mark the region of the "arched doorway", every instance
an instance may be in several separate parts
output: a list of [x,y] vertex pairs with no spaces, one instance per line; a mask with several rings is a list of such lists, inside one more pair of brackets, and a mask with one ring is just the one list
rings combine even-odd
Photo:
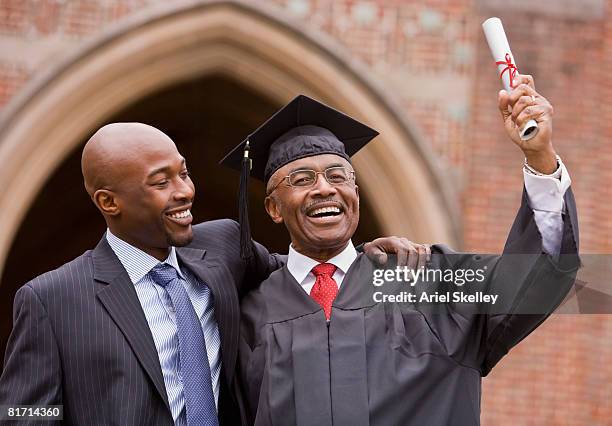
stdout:
[[[351,114],[378,129],[382,135],[354,159],[367,210],[362,216],[364,233],[401,234],[418,241],[459,242],[456,201],[443,184],[443,177],[410,122],[394,108],[392,100],[367,77],[368,73],[344,54],[342,49],[321,35],[307,33],[283,17],[244,2],[214,2],[162,5],[117,26],[34,81],[6,110],[0,126],[0,176],[6,189],[0,195],[0,290],[2,294],[0,312],[7,313],[0,321],[4,333],[10,326],[10,306],[14,290],[23,283],[12,275],[12,268],[22,269],[14,260],[45,270],[62,263],[67,252],[55,249],[59,246],[91,247],[91,240],[98,240],[104,225],[91,205],[78,199],[85,197],[77,167],[80,146],[95,129],[106,122],[123,119],[147,121],[162,128],[176,140],[187,156],[210,161],[238,141],[273,111],[298,93],[308,94]],[[197,202],[203,218],[233,216],[235,176],[223,180],[225,171],[219,171],[213,187],[207,188],[207,175],[196,180],[203,194]],[[219,95],[215,105],[193,99],[190,114],[180,114],[181,97],[203,92],[183,88],[200,84],[208,90],[223,88],[233,96]],[[208,135],[217,143],[201,144],[194,140],[207,132],[198,127],[197,108],[227,125]],[[46,205],[75,218],[66,226],[42,226],[40,232],[28,224],[35,219],[39,224],[53,216]],[[179,97],[173,101],[151,102],[152,96]],[[175,106],[171,113],[150,110],[165,105]],[[155,123],[155,116],[176,118],[161,124]],[[251,211],[259,211],[260,204],[252,206]]]
[[[237,205],[238,173],[216,164],[222,157],[280,106],[259,94],[222,75],[213,74],[169,87],[151,94],[115,113],[106,121],[111,122],[137,121],[153,125],[171,136],[186,159],[196,188],[196,200],[192,209],[196,221],[237,217]],[[83,188],[80,166],[81,149],[87,139],[84,139],[67,157],[46,182],[21,224],[7,257],[3,278],[8,287],[14,288],[95,246],[105,230],[104,221],[89,199]],[[250,197],[250,212],[253,237],[270,249],[279,252],[286,252],[289,242],[288,235],[270,221],[263,209],[264,185],[253,179]],[[367,241],[381,234],[381,230],[373,215],[368,200],[364,199],[361,206],[363,217],[355,238],[356,243]],[[13,297],[2,297],[9,303]],[[45,256],[32,258],[37,253]],[[7,302],[7,312],[11,308]]]

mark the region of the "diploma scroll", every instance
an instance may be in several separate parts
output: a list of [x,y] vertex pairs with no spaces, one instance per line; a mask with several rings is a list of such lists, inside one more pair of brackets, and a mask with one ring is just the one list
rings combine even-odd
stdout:
[[[494,17],[488,19],[482,24],[486,39],[497,67],[504,89],[509,92],[514,89],[513,80],[518,71],[500,18]],[[519,131],[520,138],[523,140],[528,140],[534,137],[539,131],[536,120],[529,120]]]

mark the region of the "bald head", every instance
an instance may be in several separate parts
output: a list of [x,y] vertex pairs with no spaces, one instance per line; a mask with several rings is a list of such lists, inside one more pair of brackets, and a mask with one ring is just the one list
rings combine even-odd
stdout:
[[143,156],[150,152],[162,149],[176,148],[173,141],[161,131],[151,126],[141,123],[112,123],[102,127],[89,139],[83,150],[81,164],[85,187],[91,197],[99,189],[113,189],[121,182],[123,171],[138,166]]

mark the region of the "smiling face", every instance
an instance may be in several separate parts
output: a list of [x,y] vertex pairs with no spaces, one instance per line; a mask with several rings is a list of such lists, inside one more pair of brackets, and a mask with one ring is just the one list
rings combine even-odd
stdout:
[[195,193],[194,185],[189,176],[185,160],[180,154],[172,140],[160,131],[149,126],[133,128],[127,127],[118,134],[106,135],[87,155],[84,150],[83,162],[84,176],[86,169],[86,161],[90,161],[88,172],[93,170],[96,179],[86,179],[86,187],[92,195],[94,202],[104,215],[111,232],[127,242],[161,260],[167,257],[169,246],[183,246],[189,244],[193,237],[191,224],[192,220],[191,208]]
[[116,224],[121,233],[129,237],[137,247],[166,252],[169,246],[183,246],[189,244],[193,238],[191,225],[192,219],[191,210],[195,189],[188,173],[184,159],[172,145],[142,153],[135,167],[129,168],[123,181],[118,187],[116,193],[117,203],[120,209]]
[[274,222],[285,224],[291,237],[292,245],[295,250],[307,256],[320,261],[325,261],[339,253],[344,249],[356,230],[359,220],[359,201],[358,188],[352,180],[340,185],[330,185],[323,175],[319,174],[313,187],[292,187],[287,185],[285,176],[302,169],[310,169],[321,172],[331,167],[344,166],[349,170],[353,170],[349,162],[339,156],[331,154],[324,154],[296,160],[282,167],[273,174],[268,184],[268,189],[279,185],[265,200],[266,210]]

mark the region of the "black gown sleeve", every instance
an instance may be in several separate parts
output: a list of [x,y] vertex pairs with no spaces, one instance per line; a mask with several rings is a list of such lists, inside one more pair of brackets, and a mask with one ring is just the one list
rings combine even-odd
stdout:
[[564,196],[565,206],[560,256],[556,258],[543,252],[541,235],[535,223],[533,211],[528,205],[527,192],[523,192],[523,201],[509,235],[503,254],[498,260],[495,272],[492,277],[492,291],[505,296],[505,288],[515,285],[510,296],[502,299],[504,303],[486,317],[486,343],[481,354],[481,372],[484,377],[507,352],[537,328],[562,302],[574,283],[580,263],[578,253],[579,241],[576,204],[570,187]]
[[[534,330],[560,305],[573,285],[580,263],[578,252],[578,232],[576,206],[572,192],[569,188],[565,195],[565,211],[563,215],[563,232],[560,256],[554,257],[545,253],[542,247],[542,237],[535,223],[533,211],[529,206],[526,192],[524,192],[522,202],[510,232],[502,256],[458,253],[443,245],[432,245],[432,252],[442,258],[441,262],[455,269],[484,269],[488,271],[484,289],[487,294],[499,295],[496,305],[459,304],[445,304],[446,315],[434,315],[424,314],[449,354],[459,363],[476,369],[485,377],[505,354]],[[462,291],[470,291],[467,285]]]

